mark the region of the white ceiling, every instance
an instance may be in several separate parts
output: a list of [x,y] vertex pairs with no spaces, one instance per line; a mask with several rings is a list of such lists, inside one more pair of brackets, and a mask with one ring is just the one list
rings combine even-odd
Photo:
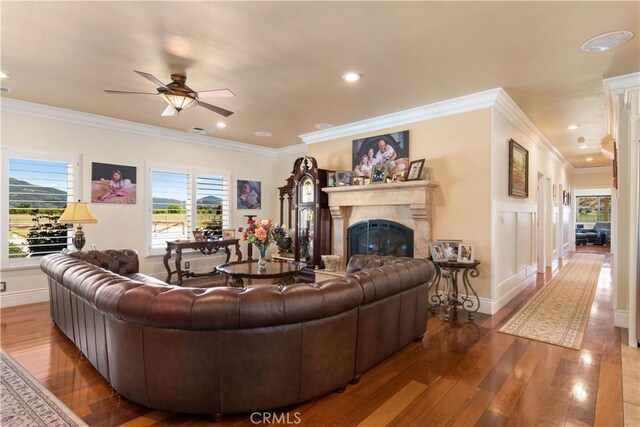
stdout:
[[[314,131],[316,123],[343,124],[502,86],[565,157],[576,167],[608,165],[598,146],[609,130],[602,79],[640,71],[640,2],[626,2],[1,2],[1,69],[12,76],[1,83],[14,91],[8,97],[181,130],[196,126],[211,129],[211,135],[275,148],[300,143],[298,135]],[[104,94],[103,89],[153,91],[155,86],[134,73],[132,69],[149,72],[168,84],[172,72],[187,71],[188,85],[197,91],[229,87],[238,98],[217,100],[213,103],[236,113],[227,119],[201,108],[188,109],[177,117],[159,117],[165,105],[156,97]],[[590,37],[615,30],[628,30],[637,34],[628,44],[604,53],[583,53],[579,46]],[[351,70],[363,73],[363,79],[354,85],[341,81],[341,75]],[[578,150],[577,137],[584,136],[589,150]],[[257,130],[274,134],[266,139],[254,135]],[[228,128],[218,130],[214,124],[223,118]],[[575,132],[566,129],[572,122],[582,126]]]

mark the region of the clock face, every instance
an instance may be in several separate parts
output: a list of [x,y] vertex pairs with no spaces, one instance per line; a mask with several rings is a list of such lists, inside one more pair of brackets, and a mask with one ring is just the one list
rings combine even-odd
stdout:
[[301,186],[301,196],[300,203],[309,203],[314,201],[314,188],[312,180],[309,178],[305,178]]

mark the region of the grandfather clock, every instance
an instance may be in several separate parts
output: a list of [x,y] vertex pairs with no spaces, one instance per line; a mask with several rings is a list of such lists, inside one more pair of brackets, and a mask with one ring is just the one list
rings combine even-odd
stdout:
[[294,223],[294,257],[296,261],[306,263],[307,267],[302,272],[300,278],[305,281],[314,281],[315,277],[314,270],[323,268],[321,255],[331,253],[331,217],[328,202],[328,195],[320,190],[327,185],[327,176],[329,171],[322,169],[318,169],[316,159],[312,157],[305,156],[297,159],[294,164],[291,177],[293,186],[292,198],[293,200],[292,211]]

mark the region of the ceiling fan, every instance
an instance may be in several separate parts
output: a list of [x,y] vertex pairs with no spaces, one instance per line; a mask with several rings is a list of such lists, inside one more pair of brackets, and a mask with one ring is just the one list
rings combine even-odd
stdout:
[[106,93],[113,94],[129,94],[152,95],[160,95],[168,105],[161,115],[164,116],[173,116],[177,114],[182,110],[196,106],[200,106],[226,117],[231,116],[233,112],[202,101],[201,98],[226,98],[235,97],[234,93],[228,89],[221,89],[196,92],[186,85],[186,74],[171,74],[172,83],[165,84],[151,74],[135,70],[133,71],[157,85],[157,93],[136,92],[109,90],[105,90]]

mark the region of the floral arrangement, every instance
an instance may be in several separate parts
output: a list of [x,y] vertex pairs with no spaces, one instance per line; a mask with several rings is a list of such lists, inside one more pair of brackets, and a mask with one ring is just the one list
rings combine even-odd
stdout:
[[[247,228],[243,235],[243,240],[255,245],[260,249],[266,249],[270,244],[275,243],[279,244],[284,240],[286,232],[286,228],[278,224],[274,224],[272,218],[257,221],[253,219],[249,219],[247,222]],[[243,232],[242,227],[238,231]]]

